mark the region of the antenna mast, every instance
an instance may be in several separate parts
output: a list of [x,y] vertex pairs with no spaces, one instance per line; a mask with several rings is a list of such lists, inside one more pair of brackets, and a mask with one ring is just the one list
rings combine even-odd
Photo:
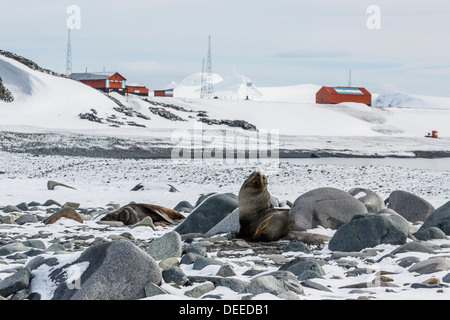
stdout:
[[200,98],[203,99],[206,95],[206,88],[205,83],[206,83],[204,67],[204,57],[202,60],[202,70],[201,85],[201,89]]
[[352,85],[352,81],[351,76],[352,78],[351,70],[349,70],[349,81],[348,86],[351,87]]
[[202,86],[201,97],[204,98],[213,98],[214,94],[214,91],[212,75],[212,64],[211,43],[211,38],[209,35],[208,42],[207,62],[206,69],[206,73],[202,73]]
[[72,72],[72,58],[71,39],[71,30],[72,29],[68,28],[68,38],[67,49],[66,68],[66,75],[69,76]]

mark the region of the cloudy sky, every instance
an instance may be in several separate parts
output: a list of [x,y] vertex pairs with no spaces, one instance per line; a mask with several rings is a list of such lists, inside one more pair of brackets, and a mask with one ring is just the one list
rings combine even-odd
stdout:
[[161,89],[193,73],[201,72],[203,59],[207,55],[208,35],[212,40],[213,72],[226,76],[235,73],[247,75],[256,86],[282,86],[310,83],[320,85],[347,85],[349,70],[352,70],[352,85],[363,86],[376,93],[397,91],[425,95],[450,96],[450,1],[446,0],[255,0],[131,0],[124,1],[107,0],[16,0],[12,1],[0,0],[0,48],[30,58],[42,66],[64,74],[65,68],[67,37],[67,21],[75,26],[74,13],[67,13],[68,6],[75,5],[80,9],[79,28],[72,30],[73,72],[106,70],[120,72],[131,82],[142,82],[152,89]]

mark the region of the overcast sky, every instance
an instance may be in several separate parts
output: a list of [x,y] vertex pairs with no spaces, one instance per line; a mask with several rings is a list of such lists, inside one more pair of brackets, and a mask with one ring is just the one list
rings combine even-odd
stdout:
[[[208,35],[212,40],[213,72],[225,76],[236,73],[248,76],[256,86],[280,86],[310,83],[320,85],[347,85],[349,70],[352,70],[352,85],[365,87],[375,93],[394,91],[427,95],[450,96],[450,1],[446,0],[371,0],[238,0],[129,0],[125,1],[105,0],[16,0],[12,1],[0,0],[0,48],[30,58],[41,66],[65,73],[67,38],[67,22],[74,15],[66,13],[70,4],[80,8],[80,29],[72,30],[73,72],[106,70],[120,72],[131,82],[142,82],[152,89],[163,89],[172,81],[176,82],[193,73],[201,72],[203,59],[207,55]],[[373,10],[374,4],[379,11]]]

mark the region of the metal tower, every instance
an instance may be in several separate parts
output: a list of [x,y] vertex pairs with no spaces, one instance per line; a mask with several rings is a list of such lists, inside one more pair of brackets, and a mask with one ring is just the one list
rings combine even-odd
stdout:
[[[211,44],[211,38],[209,35],[208,42],[207,63],[206,68],[206,72],[202,71],[202,81],[201,94],[201,98],[213,98],[214,96],[214,91],[212,75],[212,65]],[[204,69],[204,62],[203,65],[202,69],[203,69]]]
[[352,87],[351,71],[352,70],[349,70],[349,80],[348,87]]
[[71,74],[72,72],[72,58],[71,39],[71,30],[72,29],[68,28],[68,38],[67,49],[66,68],[66,74],[67,76]]

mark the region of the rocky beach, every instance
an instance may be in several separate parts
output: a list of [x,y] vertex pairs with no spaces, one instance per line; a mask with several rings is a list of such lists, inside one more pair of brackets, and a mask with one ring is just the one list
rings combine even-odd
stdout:
[[[450,280],[450,245],[449,170],[404,167],[393,165],[350,165],[281,161],[275,166],[266,162],[246,164],[199,162],[180,163],[169,160],[92,158],[59,156],[34,156],[23,153],[1,153],[0,242],[0,295],[7,300],[80,300],[84,299],[103,300],[279,300],[368,299],[383,300],[448,299]],[[239,228],[237,194],[247,175],[256,170],[267,174],[274,206],[289,210],[296,223],[293,231],[286,238],[270,242],[256,242],[235,238]],[[179,212],[186,217],[181,223],[170,224],[146,218],[129,226],[120,221],[102,221],[104,216],[131,203],[159,205]]]

